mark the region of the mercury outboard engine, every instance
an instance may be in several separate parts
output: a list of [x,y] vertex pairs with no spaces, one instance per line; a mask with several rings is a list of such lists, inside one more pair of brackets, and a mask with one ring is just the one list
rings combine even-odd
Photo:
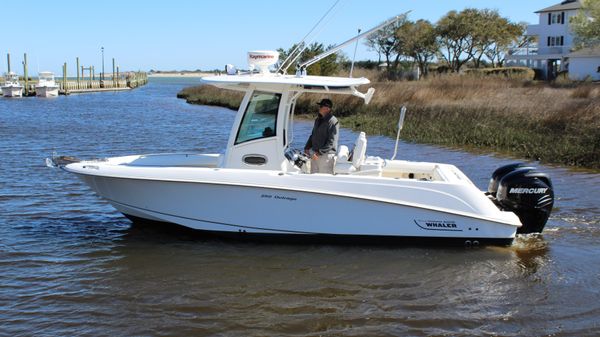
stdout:
[[551,180],[547,174],[536,171],[535,168],[518,163],[504,166],[496,170],[492,176],[488,189],[488,193],[494,197],[497,204],[502,210],[514,212],[519,218],[523,225],[516,232],[522,234],[533,233],[538,233],[542,231],[552,210],[554,199],[554,195]]

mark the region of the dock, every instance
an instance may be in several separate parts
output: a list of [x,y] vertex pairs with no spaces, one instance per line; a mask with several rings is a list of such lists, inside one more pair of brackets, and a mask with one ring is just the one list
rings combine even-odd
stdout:
[[[66,95],[80,93],[105,92],[108,91],[124,91],[133,89],[144,85],[148,83],[148,77],[146,72],[140,71],[131,71],[121,72],[113,57],[112,62],[112,72],[107,74],[103,71],[97,74],[93,65],[87,67],[80,65],[79,57],[76,58],[76,77],[68,78],[67,63],[65,62],[62,67],[62,77],[56,76],[55,80],[60,95]],[[23,74],[21,83],[23,86],[23,97],[35,96],[35,86],[39,81],[28,76],[28,68],[27,55],[25,52],[23,60]],[[10,63],[10,54],[7,54],[8,72],[11,70]],[[104,58],[101,65],[104,70]]]
[[112,91],[121,91],[130,90],[147,84],[148,80],[147,74],[144,72],[129,72],[122,74],[120,73],[115,76],[107,76],[107,78],[101,80],[92,78],[69,79],[65,76],[61,79],[57,79],[56,83],[59,85],[59,94],[64,95],[79,93],[101,92]]
[[[147,74],[141,71],[135,72],[128,72],[122,73],[117,65],[115,65],[115,58],[112,59],[112,72],[109,76],[101,72],[99,76],[96,75],[94,66],[85,67],[80,65],[79,58],[76,58],[76,65],[77,75],[75,80],[69,80],[67,75],[67,62],[64,63],[62,69],[63,73],[62,79],[56,81],[59,86],[59,94],[66,95],[76,93],[83,93],[109,91],[116,91],[129,90],[147,84],[148,80]],[[88,77],[85,76],[87,70]]]

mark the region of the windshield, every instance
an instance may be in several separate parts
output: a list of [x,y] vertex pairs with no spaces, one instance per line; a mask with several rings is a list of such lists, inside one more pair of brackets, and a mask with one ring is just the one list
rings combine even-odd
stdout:
[[246,109],[238,132],[235,144],[263,138],[272,137],[276,135],[276,129],[277,115],[281,94],[261,92],[254,92]]

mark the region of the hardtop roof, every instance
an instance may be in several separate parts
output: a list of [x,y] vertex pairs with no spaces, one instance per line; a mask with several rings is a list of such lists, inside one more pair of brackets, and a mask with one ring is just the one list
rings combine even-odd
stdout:
[[318,86],[334,88],[349,87],[354,87],[371,83],[368,79],[363,77],[359,78],[334,77],[326,76],[303,76],[289,75],[271,74],[267,75],[253,74],[245,74],[243,75],[226,75],[202,77],[202,81],[209,84],[220,85],[252,84],[287,85]]

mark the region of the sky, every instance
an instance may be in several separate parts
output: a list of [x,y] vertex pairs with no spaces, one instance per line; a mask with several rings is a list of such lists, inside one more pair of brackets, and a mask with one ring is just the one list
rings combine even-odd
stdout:
[[[6,53],[11,53],[11,70],[23,74],[23,54],[27,52],[30,76],[46,70],[62,75],[62,64],[66,61],[70,76],[75,74],[75,58],[79,57],[81,66],[94,65],[97,74],[102,68],[102,47],[104,47],[104,65],[107,73],[112,71],[112,57],[121,70],[201,70],[223,69],[225,64],[233,64],[243,69],[247,66],[246,53],[252,50],[275,50],[281,47],[286,48],[301,40],[337,0],[307,0],[297,1],[275,0],[160,0],[114,0],[92,1],[57,0],[52,1],[33,0],[29,1],[3,1],[2,7],[4,32],[0,40],[0,73],[7,70]],[[538,17],[535,11],[556,4],[561,0],[340,0],[313,41],[329,45],[342,43],[356,34],[357,29],[367,30],[392,17],[410,10],[409,20],[426,19],[434,23],[451,9],[459,11],[465,8],[484,8],[497,9],[501,15],[515,22],[537,23]],[[357,60],[377,60],[377,53],[368,50],[362,41],[358,45]],[[353,56],[354,45],[343,50],[346,56]],[[8,34],[9,27],[16,29],[16,33]]]

